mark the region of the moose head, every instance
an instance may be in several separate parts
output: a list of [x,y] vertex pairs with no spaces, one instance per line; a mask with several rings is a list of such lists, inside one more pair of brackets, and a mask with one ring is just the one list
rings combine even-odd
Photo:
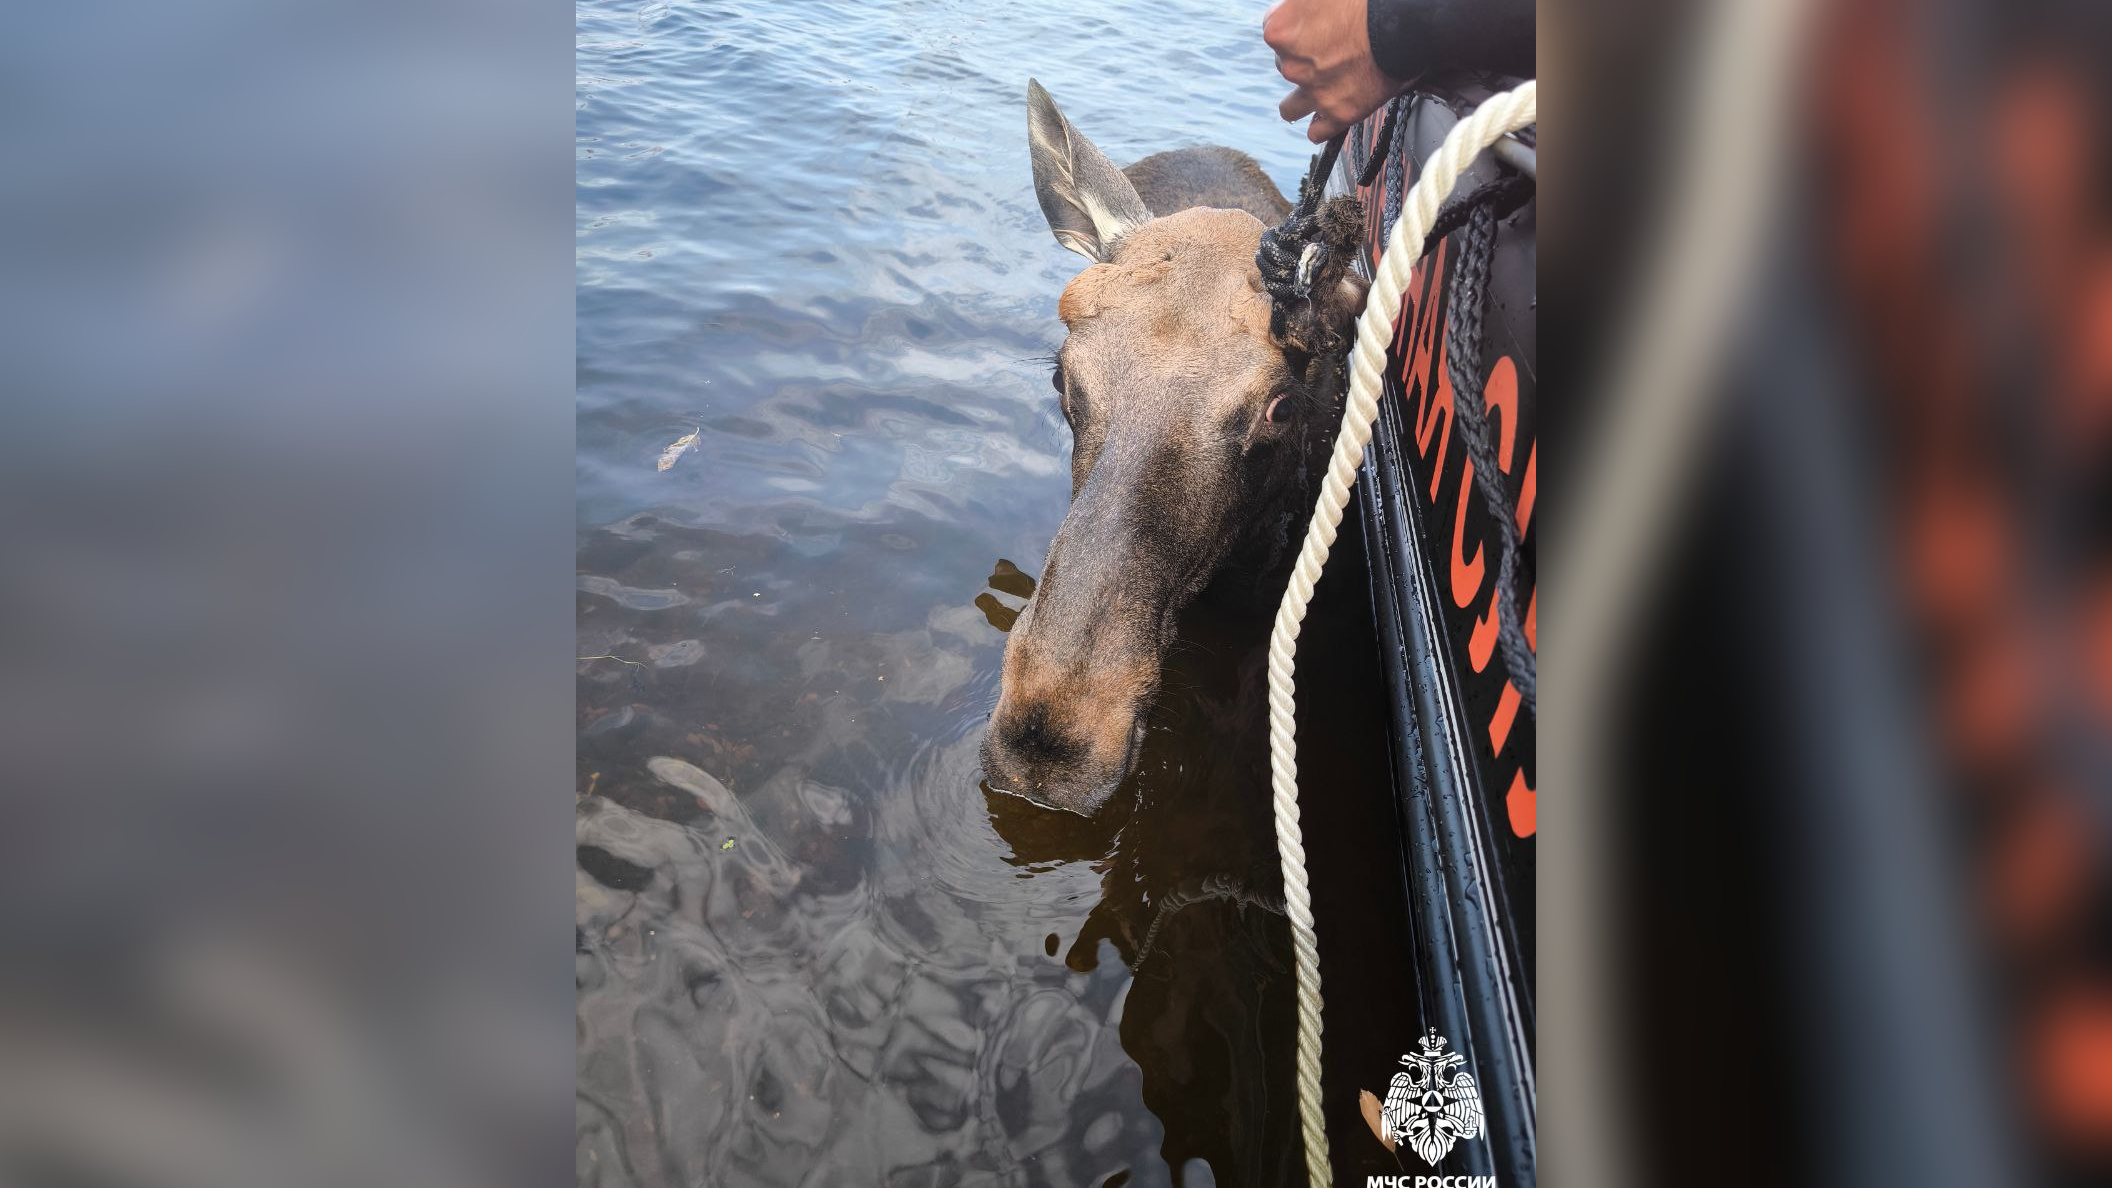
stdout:
[[1291,209],[1251,159],[1227,149],[1189,149],[1155,155],[1121,171],[1071,124],[1037,83],[1029,82],[1029,144],[1037,198],[1058,242],[1091,262],[1061,292],[1056,313],[1067,330],[1051,380],[1073,437],[1071,506],[1047,553],[1039,585],[1009,633],[996,709],[983,745],[984,774],[992,786],[1056,807],[1090,815],[1109,799],[1133,764],[1181,611],[1212,585],[1272,602],[1339,422],[1339,351],[1363,302],[1365,285],[1346,268],[1348,252],[1323,272],[1296,319],[1275,318],[1255,257],[1265,226]]

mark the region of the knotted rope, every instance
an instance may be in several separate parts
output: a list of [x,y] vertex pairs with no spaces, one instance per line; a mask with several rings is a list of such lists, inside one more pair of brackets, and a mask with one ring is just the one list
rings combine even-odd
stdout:
[[[1321,1107],[1321,984],[1297,793],[1294,679],[1297,637],[1314,589],[1331,548],[1377,414],[1381,373],[1413,265],[1459,175],[1477,155],[1505,134],[1537,122],[1536,84],[1529,80],[1513,90],[1492,97],[1454,127],[1425,166],[1387,240],[1352,348],[1349,392],[1341,426],[1319,500],[1284,594],[1268,648],[1269,722],[1275,827],[1286,909],[1292,932],[1298,997],[1297,1086],[1308,1176],[1312,1188],[1326,1188],[1330,1182],[1328,1145]],[[1321,191],[1340,145],[1339,139],[1324,151],[1305,181],[1292,219],[1317,219]],[[1287,323],[1310,306],[1311,283],[1298,293],[1299,263],[1313,249],[1302,245],[1292,257],[1286,241],[1273,249],[1265,233],[1263,254],[1274,253],[1279,280],[1284,257],[1293,259],[1287,292],[1293,301]],[[1344,265],[1349,253],[1309,234],[1318,221],[1309,224],[1305,246],[1316,243],[1334,258],[1314,261]],[[1270,283],[1270,265],[1263,265],[1264,281]]]
[[1332,360],[1347,344],[1312,300],[1313,293],[1329,293],[1354,261],[1354,249],[1363,236],[1363,206],[1353,194],[1325,200],[1325,186],[1340,152],[1343,137],[1338,136],[1324,145],[1301,180],[1298,200],[1282,223],[1263,232],[1255,260],[1271,300],[1271,334],[1292,350]]

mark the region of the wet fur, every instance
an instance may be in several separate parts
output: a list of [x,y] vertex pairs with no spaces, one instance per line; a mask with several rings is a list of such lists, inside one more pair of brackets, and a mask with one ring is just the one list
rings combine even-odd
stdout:
[[[1050,548],[1038,590],[1013,625],[1007,648],[1000,701],[985,739],[984,768],[992,783],[1077,812],[1095,812],[1131,765],[1183,610],[1200,598],[1261,624],[1280,592],[1339,422],[1341,388],[1338,358],[1316,358],[1271,330],[1271,303],[1254,262],[1262,231],[1288,214],[1289,203],[1248,155],[1214,145],[1155,154],[1119,171],[1061,115],[1045,92],[1030,86],[1029,121],[1038,198],[1060,243],[1094,262],[1065,286],[1057,310],[1068,329],[1057,378],[1074,438],[1072,507]],[[1346,329],[1363,297],[1360,282],[1317,292],[1312,314]],[[1281,393],[1289,415],[1269,424],[1263,409]]]
[[[1294,397],[1308,402],[1301,414],[1324,408],[1331,410],[1327,431],[1308,435],[1292,449],[1279,450],[1272,464],[1252,476],[1254,489],[1242,492],[1240,504],[1255,513],[1250,530],[1238,536],[1214,575],[1179,591],[1175,601],[1182,605],[1208,592],[1216,602],[1272,604],[1270,579],[1287,578],[1291,518],[1301,519],[1317,494],[1318,473],[1312,464],[1316,458],[1322,463],[1334,437],[1331,425],[1339,420],[1339,392],[1329,392],[1325,383]],[[1291,212],[1291,204],[1250,154],[1224,146],[1208,145],[1154,153],[1122,169],[1155,217],[1163,217],[1196,207],[1242,210],[1267,226],[1275,226]],[[1171,644],[1172,622],[1163,625],[1161,644]],[[1156,492],[1176,507],[1178,492]],[[1312,428],[1320,419],[1301,415],[1300,424]]]
[[1122,169],[1154,216],[1166,216],[1195,206],[1244,210],[1271,227],[1287,216],[1292,207],[1250,155],[1224,146],[1200,146],[1152,154]]

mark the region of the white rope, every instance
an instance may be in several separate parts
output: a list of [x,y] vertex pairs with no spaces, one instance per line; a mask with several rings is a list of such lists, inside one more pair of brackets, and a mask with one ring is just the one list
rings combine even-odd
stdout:
[[1268,649],[1269,723],[1276,839],[1293,942],[1298,996],[1297,1086],[1308,1173],[1312,1188],[1330,1185],[1328,1145],[1321,1108],[1321,986],[1297,795],[1294,675],[1297,637],[1316,584],[1331,548],[1377,414],[1381,372],[1413,264],[1444,200],[1472,159],[1505,134],[1537,122],[1536,83],[1529,80],[1513,90],[1492,97],[1452,129],[1413,187],[1388,240],[1363,312],[1352,352],[1350,385],[1343,420],[1318,503],[1277,615]]

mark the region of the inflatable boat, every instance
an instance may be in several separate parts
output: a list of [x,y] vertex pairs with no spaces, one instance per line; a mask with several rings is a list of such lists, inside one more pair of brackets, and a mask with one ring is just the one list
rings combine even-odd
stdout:
[[[1484,1114],[1487,1141],[1457,1144],[1443,1170],[1496,1177],[1507,1188],[1534,1183],[1535,723],[1529,693],[1536,617],[1532,559],[1536,494],[1535,159],[1529,130],[1482,154],[1455,188],[1456,202],[1487,205],[1481,250],[1462,267],[1466,225],[1434,242],[1416,267],[1388,354],[1380,416],[1353,495],[1364,534],[1375,631],[1382,652],[1402,860],[1401,887],[1416,934],[1412,1009],[1455,1053],[1467,1053]],[[1349,131],[1329,182],[1329,194],[1357,193],[1367,221],[1360,268],[1369,276],[1419,171],[1460,116],[1511,83],[1492,79],[1489,86],[1403,95]],[[1501,473],[1501,502],[1476,485],[1459,415],[1463,399],[1478,397],[1484,436]],[[1463,370],[1447,355],[1453,322],[1479,316],[1481,359]],[[1500,645],[1503,606],[1519,606],[1525,650]],[[1503,514],[1515,518],[1511,591],[1502,590]]]

